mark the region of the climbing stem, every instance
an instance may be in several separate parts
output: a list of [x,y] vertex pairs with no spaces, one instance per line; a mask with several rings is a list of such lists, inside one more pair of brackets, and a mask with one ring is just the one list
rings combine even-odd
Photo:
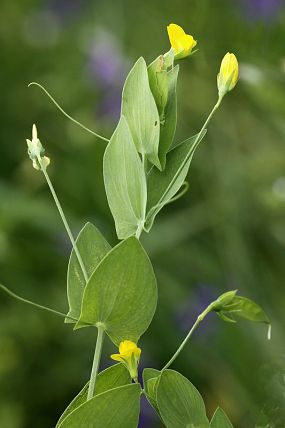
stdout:
[[89,385],[87,399],[88,400],[92,399],[94,395],[96,380],[99,368],[102,350],[103,341],[104,337],[104,327],[100,325],[96,328],[98,329],[94,356],[92,368]]

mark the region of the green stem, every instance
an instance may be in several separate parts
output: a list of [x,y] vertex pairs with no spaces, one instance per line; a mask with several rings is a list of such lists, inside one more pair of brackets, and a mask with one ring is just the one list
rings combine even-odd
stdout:
[[19,301],[20,301],[38,308],[52,313],[60,316],[66,318],[70,319],[77,322],[78,320],[63,313],[45,306],[38,304],[22,297],[21,297],[10,290],[6,287],[4,285],[0,284],[0,289],[1,289],[12,297]]
[[165,366],[163,368],[161,371],[162,371],[168,368],[175,360],[179,355],[198,326],[208,313],[211,312],[212,308],[212,304],[211,304],[198,316],[195,322],[185,338],[175,353]]
[[89,128],[82,124],[78,121],[65,112],[63,109],[51,95],[43,86],[36,82],[32,82],[27,86],[29,87],[33,85],[38,86],[41,90],[45,92],[45,93],[51,100],[55,105],[61,112],[62,114],[74,123],[79,126],[83,129],[100,139],[104,141],[109,142],[109,139],[108,139],[93,131],[89,129]]
[[144,222],[146,221],[142,220],[144,221],[141,221],[138,225],[136,232],[135,237],[139,240],[144,227]]
[[[80,266],[86,283],[87,284],[88,280],[88,276],[83,262],[77,246],[72,234],[65,216],[59,201],[56,194],[55,190],[50,180],[46,169],[42,163],[40,156],[38,159],[42,171],[45,177],[61,217],[72,245],[77,257]],[[89,400],[93,397],[96,380],[97,375],[99,367],[102,349],[104,330],[103,326],[98,326],[98,332],[96,344],[92,369],[88,391],[87,400]]]
[[71,242],[79,263],[81,269],[86,283],[88,282],[88,276],[82,259],[75,241],[72,234],[69,226],[58,198],[54,188],[47,172],[45,167],[42,164],[41,158],[38,159],[38,160],[41,167],[41,171],[42,171],[44,175],[51,192],[58,210],[64,225],[67,233]]
[[88,391],[87,400],[93,399],[94,393],[96,380],[99,368],[100,361],[102,350],[103,341],[104,335],[104,330],[103,326],[97,326],[98,330],[96,344],[93,362],[91,374]]
[[222,97],[223,96],[219,97],[217,102],[214,106],[208,117],[205,122],[198,135],[196,139],[196,141],[198,141],[202,133],[203,133],[212,117],[216,111],[219,107],[222,101]]

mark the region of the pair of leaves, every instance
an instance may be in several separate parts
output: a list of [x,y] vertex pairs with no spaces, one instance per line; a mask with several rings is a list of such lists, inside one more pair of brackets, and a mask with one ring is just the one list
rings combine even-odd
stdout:
[[159,153],[159,157],[163,171],[166,164],[166,155],[169,149],[172,144],[175,133],[177,121],[177,96],[176,91],[179,68],[178,65],[168,71],[165,62],[164,56],[160,56],[148,66],[148,72],[150,87],[156,103],[160,117],[160,130]]
[[105,370],[98,375],[96,384],[95,395],[91,400],[87,401],[87,397],[88,383],[69,405],[57,423],[56,428],[96,428],[100,427],[109,428],[136,428],[138,422],[140,401],[141,387],[137,384],[131,384],[131,380],[128,372],[124,366],[117,364]]
[[[173,141],[177,119],[177,112],[176,89],[178,73],[178,65],[167,72],[167,67],[159,67],[159,58],[151,64],[148,69],[142,57],[135,64],[127,78],[123,89],[121,119],[105,151],[103,163],[105,187],[109,205],[115,222],[116,230],[119,239],[125,239],[140,232],[143,228],[148,232],[151,228],[155,217],[162,207],[170,201],[182,186],[187,175],[194,151],[204,136],[205,132],[188,139],[168,152]],[[154,165],[151,169],[146,180],[144,164],[146,158]]]
[[221,409],[217,409],[210,424],[207,417],[204,402],[200,394],[193,384],[186,378],[176,371],[167,369],[161,372],[153,369],[145,369],[143,373],[144,387],[147,397],[152,406],[157,410],[164,424],[168,428],[184,428],[188,427],[195,428],[232,428],[230,421]]
[[147,68],[145,60],[141,57],[135,64],[128,75],[123,89],[121,115],[118,125],[112,136],[104,154],[103,165],[104,182],[109,205],[114,219],[118,239],[125,239],[135,234],[138,229],[142,230],[145,221],[147,197],[147,186],[143,162],[149,161],[161,170],[161,164],[159,158],[160,120],[156,104],[150,88]]
[[[78,269],[77,261],[72,251],[69,265],[68,286],[68,295],[70,306],[70,311],[79,321],[75,328],[91,325],[101,324],[113,342],[117,345],[123,340],[127,339],[136,342],[150,324],[156,308],[157,298],[157,289],[156,280],[151,263],[145,251],[140,243],[135,237],[131,237],[121,242],[115,247],[109,251],[109,246],[93,225],[89,224],[84,227],[76,241],[88,273],[96,266],[86,286],[84,287],[81,273]],[[98,262],[104,251],[106,251],[105,256]],[[88,251],[92,252],[86,256]]]

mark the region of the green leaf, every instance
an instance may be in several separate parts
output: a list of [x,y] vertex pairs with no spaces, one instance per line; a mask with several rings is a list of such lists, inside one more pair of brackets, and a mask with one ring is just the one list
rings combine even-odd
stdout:
[[225,317],[232,321],[236,321],[238,317],[239,318],[243,318],[255,322],[270,324],[270,321],[263,309],[257,304],[251,300],[247,298],[240,296],[235,296],[230,303],[223,305],[220,309],[216,310],[218,314],[221,318]]
[[131,384],[112,389],[96,396],[78,407],[73,411],[59,424],[58,428],[132,428],[137,428],[139,413],[141,388],[139,384]]
[[156,393],[159,377],[161,373],[160,371],[155,369],[149,368],[145,368],[143,371],[143,382],[145,394],[147,399],[158,413],[158,409],[156,401]]
[[[88,277],[90,277],[99,263],[106,254],[110,251],[111,247],[96,227],[90,223],[86,223],[80,232],[76,240],[76,244],[83,261]],[[74,249],[72,250],[69,261],[67,277],[67,293],[69,305],[69,309],[68,316],[79,319],[83,294],[86,284],[83,274],[76,255]],[[69,323],[76,322],[67,318],[65,322]]]
[[160,377],[157,389],[157,402],[160,414],[164,423],[167,428],[209,428],[209,423],[206,414],[205,406],[202,398],[199,392],[191,383],[191,382],[179,373],[172,370],[164,370]]
[[225,413],[221,408],[217,408],[214,414],[210,423],[210,428],[233,428],[233,426],[229,419]]
[[115,223],[117,234],[119,239],[124,239],[135,234],[138,228],[143,227],[145,216],[147,194],[145,173],[142,163],[134,145],[128,125],[123,115],[106,149],[103,160],[104,180],[108,201]]
[[[127,369],[121,364],[116,364],[112,366],[99,373],[96,382],[96,386],[94,396],[95,396],[111,389],[129,384],[131,384],[131,378]],[[87,395],[88,393],[89,381],[80,392],[73,400],[66,409],[60,418],[56,426],[58,428],[62,421],[74,410],[87,401]]]
[[148,232],[151,228],[154,220],[159,211],[163,208],[180,189],[187,175],[190,165],[195,150],[206,134],[205,130],[198,139],[199,134],[196,135],[186,140],[169,151],[167,155],[167,164],[164,171],[160,172],[153,168],[150,171],[147,178],[148,196],[147,206],[146,229]]
[[113,342],[117,345],[122,341],[127,339],[136,342],[148,327],[153,317],[156,308],[157,298],[157,288],[156,281],[152,266],[147,254],[138,240],[134,237],[131,237],[123,241],[110,251],[97,268],[90,279],[85,289],[82,305],[82,310],[78,327],[82,324],[87,323],[95,325],[99,323],[104,326],[105,330]]
[[124,115],[129,125],[133,140],[139,153],[146,156],[148,160],[159,168],[161,168],[158,154],[160,126],[159,125],[159,116],[155,101],[149,86],[147,67],[144,59],[141,56],[135,64],[128,75],[123,89],[122,100],[122,115]]
[[160,131],[159,156],[162,167],[164,170],[166,163],[166,155],[171,145],[172,145],[176,129],[177,119],[177,96],[176,91],[177,81],[179,69],[179,65],[177,65],[167,73],[168,87],[168,100],[166,106],[164,110],[164,119],[161,124]]

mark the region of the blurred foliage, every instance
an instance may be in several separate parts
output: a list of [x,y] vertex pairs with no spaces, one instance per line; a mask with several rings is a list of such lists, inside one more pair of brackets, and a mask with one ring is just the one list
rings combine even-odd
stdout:
[[[236,288],[263,306],[273,321],[272,341],[267,342],[265,329],[245,323],[235,326],[225,324],[212,315],[204,322],[174,366],[197,386],[205,398],[210,415],[218,405],[224,408],[237,428],[285,428],[284,296],[285,196],[285,58],[284,53],[285,9],[283,0],[154,0],[150,2],[97,0],[1,0],[0,29],[1,66],[0,71],[1,112],[0,243],[1,282],[26,297],[63,311],[67,310],[65,282],[70,246],[43,177],[32,168],[26,153],[25,138],[30,136],[32,122],[37,123],[41,139],[52,162],[49,171],[75,234],[88,219],[97,225],[113,245],[117,240],[103,187],[102,172],[102,157],[105,145],[65,119],[37,87],[26,88],[29,81],[37,81],[45,85],[73,116],[98,132],[110,137],[118,117],[122,85],[130,65],[142,54],[148,62],[169,48],[165,26],[172,21],[178,23],[197,38],[199,50],[191,59],[182,61],[178,90],[179,116],[176,140],[180,141],[198,131],[216,99],[216,77],[221,59],[226,51],[235,52],[241,64],[241,78],[236,89],[225,98],[221,108],[210,125],[207,137],[195,157],[190,176],[190,192],[178,202],[164,209],[149,236],[144,236],[143,242],[150,253],[159,282],[159,305],[154,321],[140,343],[143,350],[142,366],[161,367],[175,350],[197,315],[211,300],[226,290]],[[74,332],[57,317],[32,309],[0,294],[0,428],[51,428],[63,410],[88,379],[96,333],[85,329]],[[159,423],[144,400],[141,427],[158,427]],[[102,366],[110,364],[109,355],[114,348],[106,341]]]

